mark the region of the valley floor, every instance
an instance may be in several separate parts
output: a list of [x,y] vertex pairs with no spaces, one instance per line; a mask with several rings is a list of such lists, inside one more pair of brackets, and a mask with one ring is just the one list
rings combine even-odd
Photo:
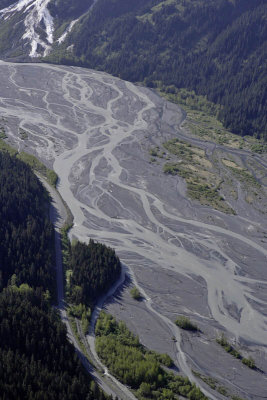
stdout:
[[[264,398],[267,392],[266,331],[267,238],[266,199],[266,157],[244,150],[227,147],[193,137],[180,127],[185,116],[179,107],[162,99],[152,91],[118,79],[104,73],[79,68],[32,64],[15,64],[0,62],[0,130],[8,142],[20,150],[34,154],[48,166],[53,168],[59,177],[58,190],[70,208],[75,220],[70,236],[85,242],[92,238],[114,248],[127,269],[127,279],[118,292],[105,303],[105,308],[119,319],[125,320],[130,329],[139,335],[141,342],[149,348],[169,354],[174,360],[178,370],[194,381],[213,399],[224,399],[226,395],[214,390],[192,372],[212,377],[231,395],[253,400]],[[175,161],[173,153],[163,155],[151,161],[150,151],[156,147],[162,149],[163,144],[175,138],[192,145],[207,164],[193,156],[195,170],[203,169],[206,179],[212,173],[221,182],[220,193],[232,213],[224,213],[187,197],[185,180],[177,175],[163,173],[164,163]],[[259,370],[252,370],[226,352],[215,340],[223,333],[245,357],[252,356]],[[201,332],[190,333],[179,330],[174,323],[179,315],[186,315],[197,324]],[[140,288],[144,301],[137,302],[130,297],[129,290],[133,284]],[[175,162],[181,164],[189,161],[180,154]]]

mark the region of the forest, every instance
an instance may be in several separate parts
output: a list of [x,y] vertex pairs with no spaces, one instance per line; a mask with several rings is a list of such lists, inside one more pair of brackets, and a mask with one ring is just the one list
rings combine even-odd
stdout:
[[105,399],[104,395],[86,374],[80,363],[73,347],[68,341],[65,327],[45,299],[42,292],[26,286],[18,288],[10,286],[0,294],[0,339],[1,343],[0,356],[0,377],[1,399],[6,400],[30,399],[34,400],[81,399]]
[[114,250],[100,243],[90,240],[89,244],[78,242],[74,242],[70,250],[70,264],[69,266],[71,270],[70,283],[70,301],[77,305],[81,303],[91,307],[93,306],[99,296],[106,292],[119,277],[121,272],[121,265],[119,259],[116,255]]
[[54,261],[54,230],[48,218],[49,202],[49,196],[37,178],[29,167],[21,161],[5,152],[0,152],[0,216],[1,220],[0,231],[0,275],[1,279],[0,302],[0,396],[2,400],[44,400],[107,399],[104,394],[86,373],[77,356],[73,346],[69,343],[65,326],[61,321],[55,308],[51,306],[55,292],[54,284],[55,280]]
[[51,14],[59,17],[58,24],[64,20],[65,19],[74,19],[78,17],[83,13],[87,11],[92,4],[93,0],[86,1],[68,0],[53,0],[48,3],[48,8]]
[[[220,105],[219,118],[226,128],[240,135],[250,135],[266,139],[267,93],[267,26],[264,17],[267,11],[267,3],[263,0],[208,0],[170,0],[163,2],[159,0],[134,1],[128,0],[98,0],[91,12],[82,17],[62,46],[56,46],[47,61],[66,64],[80,65],[105,71],[130,81],[142,83],[152,88],[158,80],[164,84],[195,91],[199,95],[207,96],[207,100]],[[72,43],[71,50],[67,50]]]
[[53,266],[54,246],[54,233],[52,225],[49,220],[49,198],[47,193],[43,188],[40,182],[27,165],[16,158],[0,152],[0,218],[1,222],[0,227],[0,290],[7,285],[11,277],[15,274],[16,284],[26,283],[33,287],[39,287],[52,293],[54,292],[55,275]]

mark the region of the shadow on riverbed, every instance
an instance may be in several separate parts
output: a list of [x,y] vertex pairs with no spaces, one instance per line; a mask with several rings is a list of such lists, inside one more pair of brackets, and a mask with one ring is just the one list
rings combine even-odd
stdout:
[[127,275],[126,274],[124,282],[121,284],[114,294],[107,299],[105,303],[106,303],[110,304],[115,303],[122,300],[122,295],[124,291],[124,290],[128,289],[131,284],[131,278]]
[[51,202],[50,209],[50,218],[52,222],[53,220],[54,226],[55,226],[60,229],[62,224],[62,219],[60,215],[58,210],[57,209],[54,205],[54,202]]

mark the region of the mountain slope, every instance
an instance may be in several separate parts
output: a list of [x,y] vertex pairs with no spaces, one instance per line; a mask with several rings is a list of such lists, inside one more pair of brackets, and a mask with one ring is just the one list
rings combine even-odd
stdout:
[[93,0],[78,1],[70,0],[21,0],[17,1],[7,0],[1,0],[0,5],[0,54],[11,57],[23,57],[27,56],[32,57],[38,57],[46,55],[50,52],[52,44],[58,40],[61,43],[78,18],[93,5]]
[[134,2],[118,0],[99,0],[92,12],[79,21],[65,43],[50,60],[54,61],[81,65],[104,70],[132,81],[144,81],[150,86],[155,85],[155,81],[161,81],[165,84],[195,90],[198,94],[207,95],[208,99],[223,106],[219,116],[225,126],[242,135],[247,134],[261,136],[266,135],[266,90],[267,28],[264,17],[267,11],[267,4],[260,0],[254,1],[238,0],[234,2],[223,0],[210,1],[192,0],[188,1],[176,0],[158,1]]

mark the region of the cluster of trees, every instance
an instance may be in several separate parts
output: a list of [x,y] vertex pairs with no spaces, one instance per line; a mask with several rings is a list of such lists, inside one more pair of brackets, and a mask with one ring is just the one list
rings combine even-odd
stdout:
[[77,305],[81,303],[91,307],[100,295],[106,292],[119,277],[121,272],[121,266],[119,258],[116,255],[114,250],[100,243],[90,240],[89,244],[79,242],[75,242],[71,247],[70,252],[71,250],[69,265],[71,272],[69,285],[70,299],[71,302]]
[[76,354],[73,346],[68,342],[66,329],[54,308],[50,304],[55,280],[53,264],[54,234],[53,228],[48,219],[49,196],[29,167],[15,157],[0,152],[0,262],[0,280],[1,284],[0,295],[0,376],[1,400],[55,400],[59,399],[68,400],[83,399],[88,400],[107,399],[104,394],[85,372]]
[[54,233],[52,225],[49,220],[48,211],[48,195],[39,181],[28,166],[14,157],[10,157],[7,153],[0,153],[0,218],[1,222],[0,227],[0,290],[7,285],[10,278],[15,274],[17,284],[27,283],[33,287],[40,287],[45,290],[53,291],[55,279],[53,266],[54,244]]
[[[267,83],[266,70],[267,48],[266,44],[267,28],[264,18],[267,8],[266,0],[238,0],[234,1],[224,0],[207,1],[199,0],[176,0],[164,3],[160,0],[133,1],[129,0],[99,0],[94,7],[75,27],[72,33],[62,47],[56,48],[49,61],[79,65],[104,70],[127,80],[143,82],[149,86],[153,86],[157,80],[167,85],[195,90],[197,94],[207,96],[208,100],[221,105],[219,117],[226,127],[241,135],[254,135],[266,137],[267,95],[266,91]],[[67,46],[75,44],[71,51],[67,52]]]
[[110,315],[101,312],[99,319],[97,320],[95,332],[96,336],[96,350],[106,366],[119,380],[136,390],[136,394],[139,399],[157,399],[172,400],[177,399],[177,394],[193,400],[208,400],[200,390],[186,378],[180,376],[176,376],[162,367],[162,364],[169,367],[172,365],[172,361],[168,355],[164,355],[149,351],[140,343],[138,338],[131,333],[123,322],[118,322]]

